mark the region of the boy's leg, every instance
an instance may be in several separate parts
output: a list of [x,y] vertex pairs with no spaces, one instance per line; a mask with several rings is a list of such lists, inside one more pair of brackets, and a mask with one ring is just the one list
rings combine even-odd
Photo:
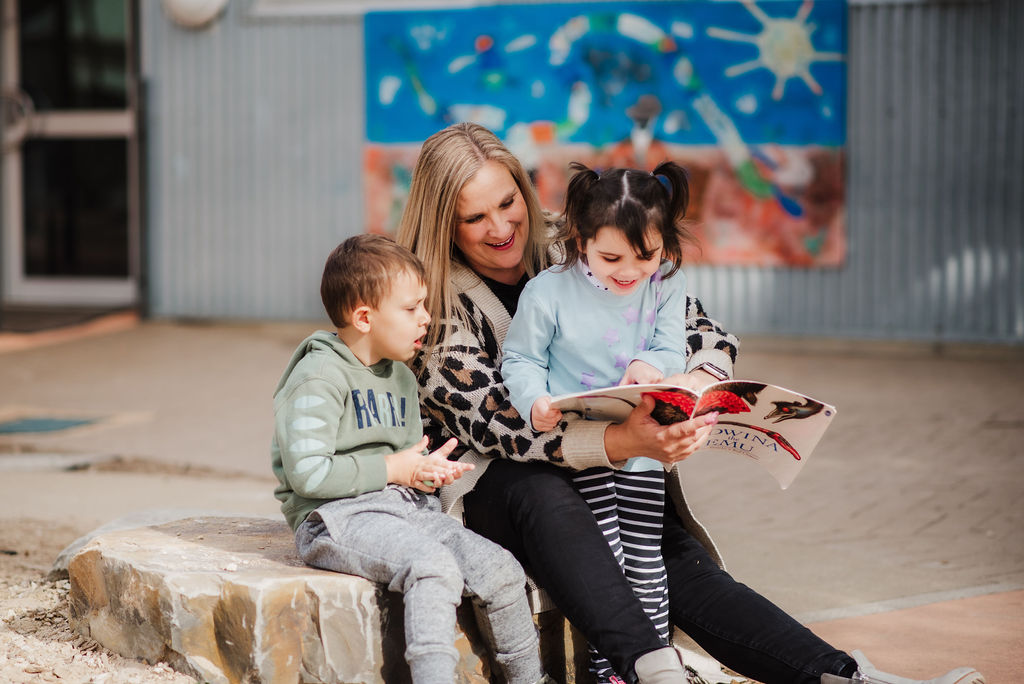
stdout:
[[525,573],[512,554],[503,548],[469,530],[456,520],[442,513],[439,504],[417,514],[417,520],[424,530],[449,550],[461,569],[466,591],[471,594],[487,624],[481,626],[490,635],[495,651],[495,659],[504,671],[504,679],[511,684],[531,684],[540,680],[543,674],[538,647],[538,637],[525,591],[526,583]]
[[614,472],[618,509],[619,526],[624,556],[624,572],[638,598],[667,646],[670,642],[670,629],[667,574],[661,548],[665,506],[665,484],[663,470],[634,472],[620,471]]
[[[594,515],[595,519],[619,565],[624,570],[624,555],[620,527],[615,471],[605,467],[597,467],[577,472],[572,478],[575,487]],[[601,655],[592,644],[588,644],[590,660],[589,667],[599,684],[605,684],[616,674],[609,660]]]
[[490,463],[473,490],[465,498],[465,519],[468,527],[511,551],[555,603],[564,616],[606,655],[618,672],[631,681],[634,661],[643,654],[661,648],[661,640],[636,598],[595,522],[593,515],[576,490],[567,471],[552,464],[495,459]]
[[[458,565],[451,554],[400,516],[405,511],[416,509],[414,504],[398,502],[393,510],[354,511],[351,505],[332,508],[334,502],[314,511],[296,531],[296,543],[301,559],[313,566],[360,576],[386,584],[390,590],[404,594],[406,657],[415,684],[452,684],[459,654],[454,646],[456,607],[461,603],[463,582]],[[353,500],[341,500],[348,505]]]

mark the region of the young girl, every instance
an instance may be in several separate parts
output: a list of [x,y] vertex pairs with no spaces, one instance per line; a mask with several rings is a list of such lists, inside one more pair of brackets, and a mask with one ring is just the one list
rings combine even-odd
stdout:
[[[561,412],[551,406],[551,396],[619,384],[653,383],[686,369],[685,278],[679,271],[683,243],[693,239],[682,223],[690,194],[684,168],[667,161],[651,172],[618,168],[598,173],[576,162],[567,191],[563,228],[557,237],[566,250],[562,263],[537,275],[527,283],[506,337],[501,371],[513,405],[537,432],[551,430],[561,419]],[[622,569],[666,645],[669,641],[667,579],[660,546],[665,499],[664,472],[659,462],[648,458],[633,458],[620,470],[600,466],[577,472],[573,482],[591,508]],[[591,649],[591,668],[602,683],[616,676],[609,662]]]

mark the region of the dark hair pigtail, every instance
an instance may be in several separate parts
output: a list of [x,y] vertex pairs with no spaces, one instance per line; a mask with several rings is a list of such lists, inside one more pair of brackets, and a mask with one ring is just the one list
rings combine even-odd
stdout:
[[680,268],[683,255],[683,245],[696,243],[696,239],[687,227],[684,220],[690,197],[688,176],[683,166],[671,161],[667,161],[658,165],[651,174],[658,178],[666,179],[669,197],[664,218],[663,234],[665,241],[664,249],[666,257],[673,262],[673,267],[667,275],[672,275]]
[[690,192],[687,173],[683,167],[673,161],[667,161],[658,165],[651,174],[656,177],[660,176],[665,178],[668,182],[670,193],[668,208],[668,217],[675,221],[679,221],[683,219],[688,208]]
[[600,179],[597,173],[580,162],[571,162],[569,167],[575,171],[568,184],[564,208],[562,214],[564,221],[555,238],[564,245],[566,254],[563,266],[567,268],[575,264],[581,257],[578,241],[579,229],[594,189]]

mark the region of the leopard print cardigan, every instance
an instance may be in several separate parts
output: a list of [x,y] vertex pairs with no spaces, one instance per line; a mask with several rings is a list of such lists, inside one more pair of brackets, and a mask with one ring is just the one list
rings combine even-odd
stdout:
[[[557,428],[545,433],[535,433],[512,406],[500,375],[501,348],[512,317],[483,281],[467,267],[455,263],[451,279],[468,317],[468,325],[452,319],[441,322],[447,327],[447,344],[417,359],[413,366],[419,377],[421,413],[433,449],[454,435],[460,443],[450,458],[475,464],[475,468],[441,490],[442,508],[451,515],[462,520],[462,498],[471,491],[493,457],[522,461],[543,460],[576,470],[598,466],[613,467],[604,451],[605,422],[584,420],[568,414]],[[697,299],[687,298],[689,368],[708,361],[730,372],[736,355],[738,340],[707,317]],[[671,498],[689,532],[702,543],[721,566],[720,556],[704,527],[693,516],[686,505],[677,467],[668,481]]]

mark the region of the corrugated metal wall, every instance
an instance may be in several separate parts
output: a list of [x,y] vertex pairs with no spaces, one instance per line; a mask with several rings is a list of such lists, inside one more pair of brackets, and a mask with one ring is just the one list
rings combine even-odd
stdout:
[[141,2],[142,68],[147,88],[148,186],[147,240],[148,298],[152,315],[209,318],[320,318],[319,279],[325,258],[342,237],[362,231],[361,145],[364,131],[362,98],[363,58],[361,23],[358,19],[256,20],[249,16],[249,1],[229,1],[225,14],[205,30],[181,29],[167,18],[157,2]]
[[[851,3],[849,28],[848,259],[841,269],[688,268],[688,279],[711,313],[739,333],[949,341],[1024,342],[1024,3],[1014,0]],[[363,126],[362,32],[359,19],[255,20],[247,15],[249,3],[236,1],[213,27],[196,33],[172,26],[154,3],[143,3],[143,68],[149,87],[150,182],[149,249],[151,311],[154,315],[241,318],[320,318],[316,285],[325,254],[342,238],[358,230],[362,220],[360,173]]]

